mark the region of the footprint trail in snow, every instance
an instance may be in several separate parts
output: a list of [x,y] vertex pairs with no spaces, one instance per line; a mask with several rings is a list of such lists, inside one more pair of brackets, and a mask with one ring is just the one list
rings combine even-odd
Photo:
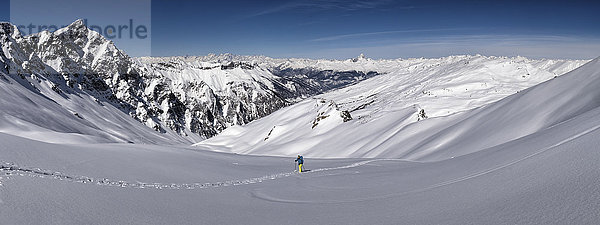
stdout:
[[[32,168],[22,167],[12,163],[0,162],[0,187],[2,182],[13,176],[24,176],[55,179],[65,181],[86,184],[92,184],[106,186],[128,188],[136,188],[140,189],[149,188],[161,189],[182,190],[189,190],[209,188],[232,186],[260,183],[264,181],[277,179],[294,175],[297,172],[289,172],[267,175],[260,177],[245,179],[206,183],[159,183],[133,182],[104,178],[101,179],[84,176],[74,176],[55,171],[51,171],[38,168]],[[359,162],[344,166],[327,168],[315,169],[304,173],[312,173],[332,170],[352,168],[364,165],[376,161],[388,161],[392,159],[377,159],[373,160],[368,160]]]

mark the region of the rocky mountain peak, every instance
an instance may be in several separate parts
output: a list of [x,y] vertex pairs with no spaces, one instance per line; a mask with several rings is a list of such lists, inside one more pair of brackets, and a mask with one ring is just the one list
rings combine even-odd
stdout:
[[15,26],[7,22],[0,22],[0,35],[5,36],[5,35],[12,36],[16,29],[18,33],[18,31]]
[[[92,32],[97,34],[93,36],[101,37],[102,36],[95,32],[88,29],[85,25],[84,21],[82,20],[77,20],[71,24],[54,32],[54,35],[59,36],[61,39],[76,42],[84,42],[88,39],[88,35],[91,31]],[[102,39],[104,39],[103,36]]]
[[16,26],[7,22],[0,22],[0,38],[2,38],[0,41],[5,42],[6,42],[12,39],[13,40],[22,38],[22,36],[20,32]]
[[356,58],[354,58],[350,61],[354,62],[357,62],[366,60],[367,59],[363,53],[362,53]]

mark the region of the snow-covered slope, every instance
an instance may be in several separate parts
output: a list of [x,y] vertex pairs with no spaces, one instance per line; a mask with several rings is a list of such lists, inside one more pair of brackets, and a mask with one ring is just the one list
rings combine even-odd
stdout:
[[186,139],[174,132],[168,131],[162,134],[140,123],[117,107],[97,99],[83,92],[65,93],[59,93],[52,89],[51,81],[38,77],[23,79],[0,74],[5,79],[0,79],[0,96],[0,132],[52,143],[111,143],[116,142],[149,143],[189,143]]
[[416,162],[387,159],[322,159],[306,158],[305,166],[312,171],[300,174],[291,171],[294,167],[293,158],[261,157],[220,153],[169,146],[125,144],[95,145],[86,144],[70,145],[44,143],[0,133],[0,209],[0,221],[7,224],[286,224],[298,224],[298,215],[302,215],[302,223],[313,224],[563,224],[593,224],[600,220],[597,210],[600,206],[598,167],[600,152],[596,150],[600,142],[600,108],[595,108],[557,125],[536,133],[486,150],[437,162]]
[[447,118],[443,126],[433,130],[429,129],[425,139],[421,142],[403,143],[404,148],[409,151],[404,152],[401,157],[415,159],[442,159],[469,153],[501,144],[529,135],[535,135],[536,133],[573,119],[589,111],[597,109],[600,105],[600,57],[583,66],[562,76],[528,89],[497,102],[461,115],[465,119]]
[[[553,72],[555,68],[564,68],[564,62],[552,61],[540,61],[525,65],[522,58],[466,57],[446,57],[438,60],[422,60],[422,64],[404,67],[407,71],[400,71],[371,78],[356,85],[315,97],[283,109],[269,116],[244,126],[230,128],[217,137],[201,142],[197,146],[219,151],[249,154],[291,156],[299,154],[315,157],[382,157],[427,160],[445,159],[473,152],[498,145],[545,129],[598,106],[597,97],[600,93],[596,89],[600,80],[597,76],[600,67],[597,59],[578,69],[565,75],[554,78],[554,74],[565,70]],[[533,88],[519,91],[545,79],[552,79]],[[493,104],[486,105],[509,95],[514,94]]]

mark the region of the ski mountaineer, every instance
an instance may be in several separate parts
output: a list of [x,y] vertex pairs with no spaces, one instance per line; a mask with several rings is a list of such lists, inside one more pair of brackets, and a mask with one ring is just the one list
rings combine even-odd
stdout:
[[304,161],[302,156],[300,155],[298,155],[297,160],[296,158],[295,162],[298,162],[298,169],[299,167],[298,171],[301,172],[302,172],[303,161]]

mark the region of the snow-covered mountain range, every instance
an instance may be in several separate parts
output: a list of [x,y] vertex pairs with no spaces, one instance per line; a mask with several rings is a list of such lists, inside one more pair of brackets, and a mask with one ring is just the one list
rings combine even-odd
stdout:
[[[521,67],[511,59],[497,58],[492,61],[484,57],[449,57],[446,63],[420,67],[427,68],[425,73],[417,71],[389,73],[367,80],[355,85],[310,98],[244,126],[230,128],[218,136],[197,144],[198,148],[207,148],[219,151],[247,154],[290,156],[301,154],[311,157],[360,158],[368,157],[379,158],[397,158],[413,160],[442,160],[490,148],[555,126],[599,106],[596,79],[598,59],[565,75],[552,78],[552,72]],[[526,87],[528,79],[547,79],[551,79],[530,89],[519,90]],[[419,80],[421,85],[409,85],[401,78]],[[543,61],[542,65],[556,68],[556,64]],[[496,75],[491,71],[503,71]]]
[[[112,112],[120,111],[171,139],[187,142],[197,141],[213,136],[231,125],[241,125],[269,114],[299,99],[355,83],[378,74],[373,71],[339,70],[304,67],[298,70],[276,67],[262,67],[247,60],[242,61],[226,55],[210,61],[202,61],[197,58],[145,58],[133,59],[117,48],[113,43],[94,31],[89,30],[81,20],[53,33],[46,32],[22,37],[16,27],[8,23],[1,23],[2,53],[0,59],[4,76],[11,78],[17,83],[47,100],[61,103],[73,96],[88,97],[100,107],[113,107]],[[40,127],[62,133],[73,133],[96,136],[95,132],[108,133],[110,141],[140,142],[141,138],[130,138],[131,134],[138,135],[139,131],[113,132],[101,122],[94,122],[89,126],[94,132],[82,131],[80,127],[64,129],[57,125],[47,124],[31,115],[16,117]],[[77,106],[85,103],[61,104],[64,109],[78,115],[72,118],[91,121],[103,121],[104,113],[89,114]],[[48,117],[60,121],[66,118],[55,118],[57,113],[48,113]],[[94,103],[85,102],[91,108]],[[172,137],[173,133],[184,137]]]
[[[131,58],[104,37],[84,26],[83,21],[76,21],[71,25],[52,33],[46,31],[28,36],[21,36],[15,26],[2,22],[0,32],[2,48],[0,59],[4,79],[3,90],[11,90],[5,96],[15,96],[5,102],[1,113],[7,120],[0,130],[17,130],[24,136],[41,138],[33,132],[29,134],[22,124],[41,128],[59,136],[81,136],[103,142],[155,142],[159,140],[190,143],[213,137],[230,126],[243,125],[298,102],[302,105],[310,101],[324,106],[311,114],[309,124],[318,124],[319,117],[326,118],[330,113],[341,114],[363,125],[390,112],[409,110],[411,114],[419,111],[422,118],[443,116],[481,106],[574,69],[586,62],[582,60],[534,60],[518,57],[453,56],[435,59],[419,59],[372,60],[362,56],[346,60],[277,59],[261,56],[211,55],[200,57],[151,57]],[[43,119],[28,111],[29,107],[48,112]],[[65,120],[78,120],[77,127],[69,127]],[[323,93],[329,93],[314,100],[303,100]],[[283,123],[268,125],[276,134],[280,128],[273,128]],[[44,138],[56,140],[74,140],[70,138]],[[15,113],[15,105],[24,108]],[[411,117],[405,124],[417,121]],[[150,129],[141,128],[137,123],[141,123]],[[303,113],[311,112],[304,109],[296,109]],[[338,116],[319,122],[324,123]],[[23,95],[32,101],[23,100]],[[117,123],[112,117],[118,117]]]

